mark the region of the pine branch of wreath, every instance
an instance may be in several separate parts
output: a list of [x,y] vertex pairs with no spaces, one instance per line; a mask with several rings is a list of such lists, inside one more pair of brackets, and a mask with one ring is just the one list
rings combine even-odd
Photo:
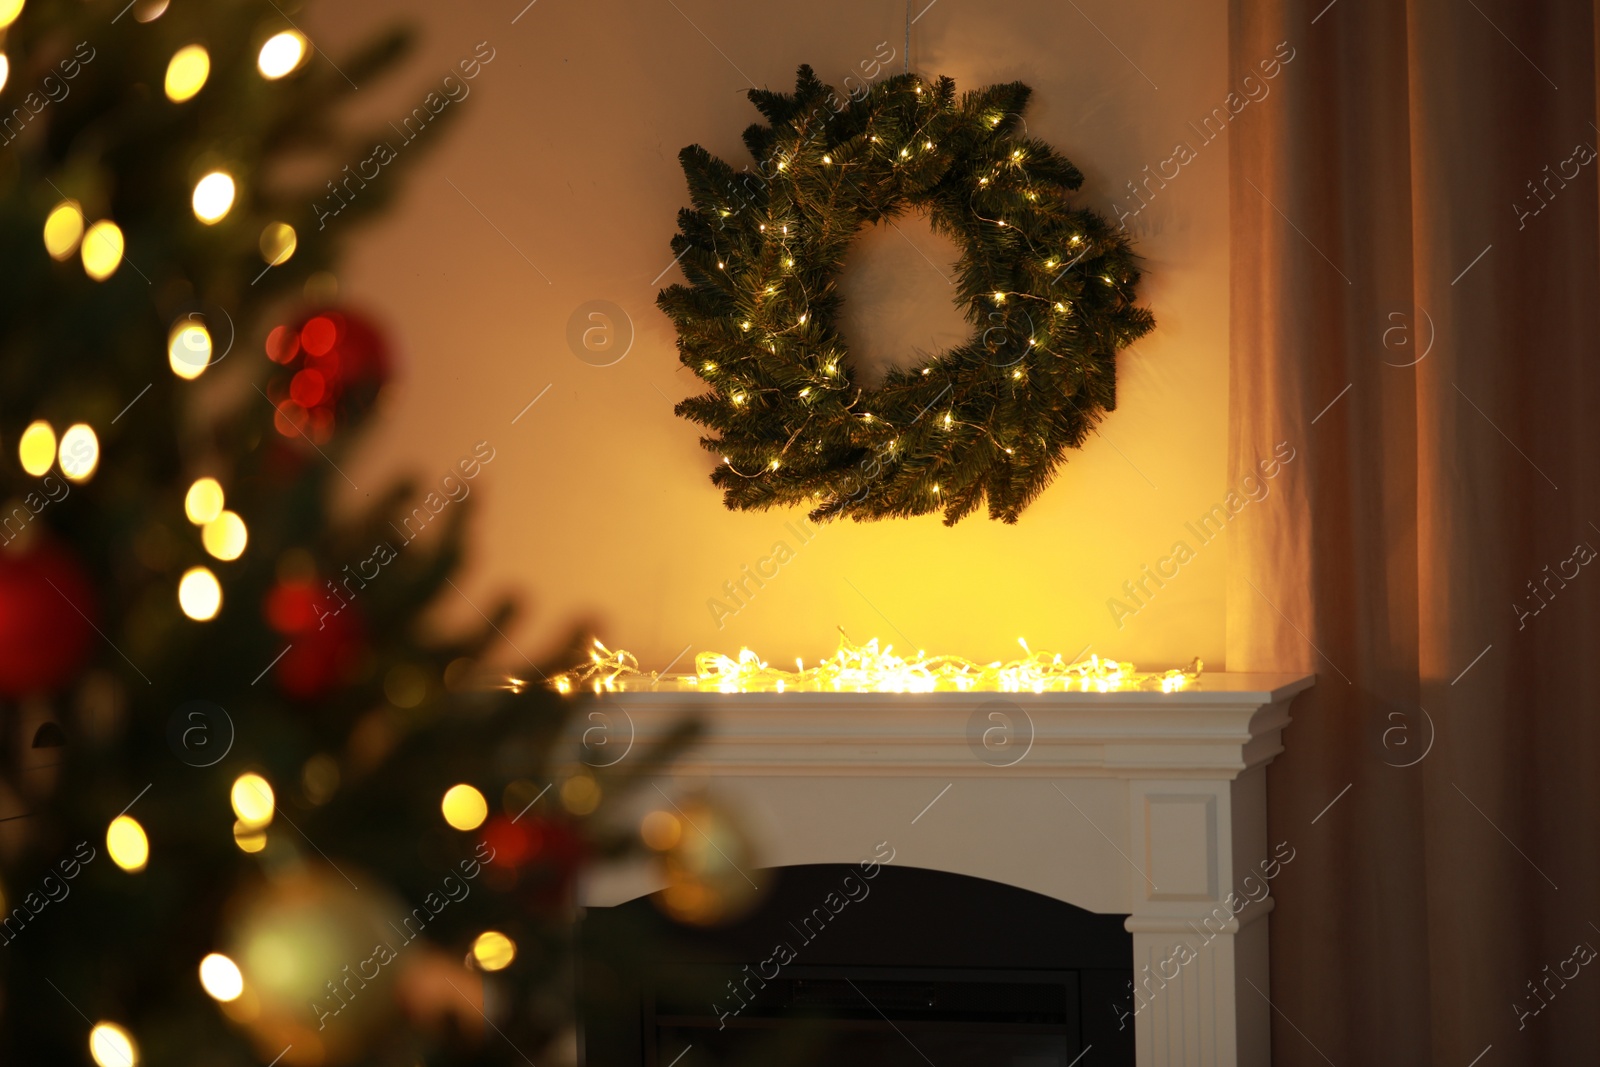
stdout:
[[[1102,413],[1115,407],[1115,350],[1153,327],[1151,313],[1131,303],[1138,274],[1128,242],[1097,214],[1070,206],[1067,195],[1082,186],[1082,173],[1042,141],[1015,135],[1030,90],[1017,82],[970,92],[957,99],[949,78],[929,85],[913,74],[885,80],[845,107],[833,108],[836,95],[803,66],[793,95],[754,89],[749,96],[770,124],[752,124],[743,135],[762,172],[754,183],[695,145],[680,154],[695,209],[682,211],[673,244],[690,284],[665,289],[657,301],[678,326],[680,359],[713,390],[678,404],[677,412],[715,432],[701,439],[722,460],[712,477],[731,509],[805,504],[817,519],[846,515],[858,520],[941,512],[951,525],[987,501],[990,516],[1010,523],[1049,483],[1068,448],[1079,447]],[[866,391],[856,386],[837,327],[839,270],[858,230],[914,210],[926,210],[934,228],[959,243],[956,295],[975,331],[972,339]]]

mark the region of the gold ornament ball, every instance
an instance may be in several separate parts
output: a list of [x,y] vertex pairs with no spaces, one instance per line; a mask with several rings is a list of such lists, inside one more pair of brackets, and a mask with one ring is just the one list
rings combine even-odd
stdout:
[[421,939],[406,944],[405,907],[369,875],[346,869],[360,887],[357,891],[339,871],[320,865],[306,865],[246,889],[232,903],[223,952],[238,965],[243,981],[243,994],[219,1007],[251,1036],[265,1063],[280,1055],[285,1067],[334,1067],[366,1056],[393,1026],[398,1011],[397,978],[407,954],[423,951]]
[[[749,833],[736,815],[702,796],[679,801],[675,814],[681,818],[681,832],[657,857],[669,885],[652,897],[657,906],[672,918],[691,925],[708,926],[734,921],[749,912],[760,901],[765,883]],[[656,843],[663,844],[670,835],[660,834]]]

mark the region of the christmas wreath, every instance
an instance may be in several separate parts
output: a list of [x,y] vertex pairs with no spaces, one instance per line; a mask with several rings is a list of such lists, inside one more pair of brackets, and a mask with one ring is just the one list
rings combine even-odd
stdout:
[[[742,137],[760,168],[738,171],[694,144],[679,153],[694,207],[681,210],[672,245],[689,283],[662,290],[657,302],[677,326],[680,358],[712,391],[680,402],[676,412],[715,431],[701,442],[722,460],[712,476],[732,510],[804,504],[816,520],[843,515],[859,520],[942,512],[949,526],[986,501],[990,517],[1010,523],[1049,482],[1068,448],[1078,447],[1103,413],[1115,407],[1115,352],[1153,327],[1153,315],[1132,302],[1139,274],[1128,241],[1104,217],[1068,203],[1084,176],[1046,143],[1028,137],[1020,119],[1031,89],[1017,82],[957,95],[952,79],[928,83],[913,73],[886,79],[846,103],[802,65],[794,95],[755,89],[747,94],[769,124],[752,124]],[[958,244],[957,298],[975,332],[969,340],[910,369],[896,369],[874,390],[856,384],[838,328],[840,266],[860,228],[914,211],[926,212],[932,227]]]

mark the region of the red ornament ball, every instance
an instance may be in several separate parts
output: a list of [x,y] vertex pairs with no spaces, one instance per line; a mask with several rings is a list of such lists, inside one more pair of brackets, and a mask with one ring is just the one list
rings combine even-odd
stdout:
[[359,419],[370,410],[381,388],[389,381],[393,368],[389,345],[380,331],[369,319],[348,310],[320,309],[293,323],[278,326],[269,333],[265,346],[268,357],[293,373],[271,383],[269,395],[277,409],[274,425],[284,437],[306,436],[318,444],[328,441],[337,426]]
[[34,537],[27,548],[9,547],[0,550],[0,697],[17,698],[53,689],[67,680],[83,661],[95,635],[90,620],[97,615],[97,599],[92,584],[78,559],[67,549],[42,537]]
[[355,605],[307,579],[280,581],[266,596],[263,609],[267,623],[291,643],[275,667],[275,680],[285,694],[300,699],[314,699],[325,695],[346,680],[359,663],[366,647],[366,629]]

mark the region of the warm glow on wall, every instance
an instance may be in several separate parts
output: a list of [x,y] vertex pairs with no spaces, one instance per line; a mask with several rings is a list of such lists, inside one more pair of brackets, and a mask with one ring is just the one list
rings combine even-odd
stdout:
[[209,53],[202,45],[192,44],[178,50],[169,62],[165,77],[165,93],[172,102],[183,102],[197,94],[206,82],[210,69]]

